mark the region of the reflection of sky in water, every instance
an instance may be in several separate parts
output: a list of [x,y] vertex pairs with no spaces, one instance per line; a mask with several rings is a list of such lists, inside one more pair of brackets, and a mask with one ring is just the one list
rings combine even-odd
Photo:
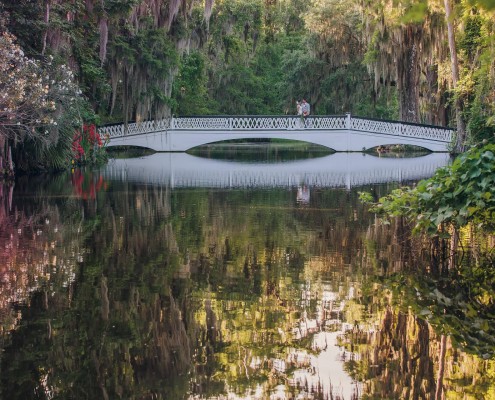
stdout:
[[295,385],[300,386],[307,386],[315,391],[320,387],[323,394],[331,399],[330,392],[334,397],[339,396],[345,399],[350,399],[359,389],[359,383],[352,380],[343,368],[343,361],[353,355],[336,345],[338,336],[345,332],[343,327],[342,331],[334,332],[320,332],[316,334],[313,340],[313,349],[322,351],[315,355],[309,355],[309,368],[295,370],[293,380]]
[[[350,359],[357,360],[358,356],[339,346],[339,337],[353,328],[353,324],[345,322],[344,312],[347,301],[354,298],[354,286],[346,288],[339,286],[338,292],[334,291],[331,283],[315,276],[315,272],[309,272],[314,277],[298,283],[301,298],[296,304],[301,316],[289,333],[277,328],[282,343],[287,341],[289,335],[296,343],[301,343],[305,339],[310,338],[309,349],[292,347],[286,348],[285,352],[269,360],[272,378],[282,382],[272,388],[268,398],[267,387],[262,384],[254,384],[244,396],[238,393],[235,387],[224,386],[227,392],[225,396],[215,397],[215,399],[249,400],[263,400],[310,399],[316,396],[323,396],[323,398],[348,399],[356,398],[361,391],[361,384],[351,378],[344,368],[344,363]],[[247,362],[252,374],[263,369],[264,359],[253,355]],[[320,268],[330,268],[319,258],[316,262]],[[311,270],[312,262],[308,261],[306,269]],[[196,399],[193,395],[190,399]]]
[[[311,346],[315,353],[314,355],[302,350],[294,350],[292,356],[296,362],[302,364],[300,368],[295,370],[289,382],[291,386],[307,387],[310,393],[318,391],[329,398],[339,396],[344,399],[348,399],[359,391],[359,384],[349,377],[344,368],[344,361],[354,355],[341,348],[338,344],[338,338],[353,326],[342,321],[342,317],[345,305],[345,300],[340,298],[339,293],[332,291],[330,285],[323,284],[320,296],[317,300],[316,318],[311,319],[304,313],[298,327],[293,330],[294,337],[301,338],[314,333]],[[308,290],[303,291],[303,303],[308,303],[314,294],[310,289],[310,281],[305,283]],[[353,297],[353,290],[351,286],[347,298]],[[278,397],[283,400],[288,397]]]

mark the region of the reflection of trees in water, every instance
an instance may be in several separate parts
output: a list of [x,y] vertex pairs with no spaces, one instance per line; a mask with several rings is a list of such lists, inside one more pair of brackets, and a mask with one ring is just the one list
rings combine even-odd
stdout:
[[[102,393],[111,398],[118,396],[124,398],[182,398],[187,389],[187,372],[190,368],[192,341],[194,334],[194,323],[184,302],[188,288],[180,282],[174,283],[173,276],[179,268],[176,239],[169,221],[170,213],[170,192],[165,188],[139,188],[123,186],[109,194],[109,201],[101,205],[97,212],[106,221],[112,221],[111,225],[104,225],[93,235],[94,259],[89,259],[78,282],[81,292],[80,301],[86,301],[95,292],[94,281],[100,281],[100,300],[97,290],[95,302],[90,308],[82,303],[79,308],[86,313],[86,331],[94,330],[94,319],[102,319],[100,329],[96,331],[88,344],[94,348],[93,359],[97,361],[98,369],[95,381],[101,384],[93,389],[95,394]],[[86,374],[94,377],[95,372],[89,364]],[[108,313],[97,306],[108,304]],[[108,319],[102,318],[101,315],[108,315]],[[88,269],[91,275],[85,277]],[[100,342],[107,345],[98,346]]]
[[74,279],[75,267],[77,258],[81,256],[80,238],[72,224],[73,220],[63,220],[58,206],[43,202],[39,203],[35,200],[20,202],[15,202],[13,198],[13,187],[0,186],[0,298],[1,322],[4,332],[14,328],[21,316],[17,311],[13,310],[12,304],[29,304],[31,293],[38,291],[44,292],[45,303],[51,294],[49,283],[67,287]]
[[[428,254],[419,249],[429,248],[429,243],[410,237],[408,228],[401,219],[385,229],[369,224],[363,210],[340,207],[350,199],[344,191],[331,199],[318,199],[317,191],[314,200],[319,212],[311,209],[284,211],[284,203],[258,206],[247,201],[246,212],[239,215],[230,215],[222,211],[229,200],[220,196],[211,199],[204,215],[215,216],[204,233],[205,242],[201,254],[190,258],[191,271],[201,293],[206,288],[201,282],[209,283],[208,292],[212,299],[205,306],[201,305],[202,294],[198,294],[198,309],[215,318],[210,318],[198,311],[197,318],[205,333],[209,328],[219,333],[211,343],[200,347],[194,392],[207,396],[226,390],[245,395],[258,382],[263,383],[264,393],[279,389],[281,383],[287,393],[298,393],[302,386],[294,378],[294,373],[305,365],[300,362],[311,357],[314,339],[320,332],[335,329],[352,332],[362,338],[361,332],[371,318],[387,306],[387,295],[373,293],[377,290],[372,277],[377,274],[386,278],[390,275],[409,270],[417,265],[427,265],[427,270],[433,270]],[[389,374],[391,383],[400,382],[393,393],[411,396],[429,395],[437,391],[437,368],[442,341],[426,323],[412,313],[399,313],[392,307],[389,312],[397,321],[383,344],[398,346],[394,351],[401,358]],[[362,356],[356,343],[348,353],[355,364]],[[375,398],[386,392],[383,386],[375,385],[365,393],[378,393]],[[253,230],[258,228],[260,219],[266,235],[255,235]],[[345,298],[350,288],[355,288],[356,299]],[[341,300],[324,303],[329,293]],[[395,380],[395,367],[404,375],[401,380]],[[313,283],[310,291],[303,287],[305,282]],[[321,207],[321,202],[333,205],[332,209]],[[387,368],[387,358],[383,356],[381,365]],[[408,349],[407,341],[415,341]],[[457,351],[457,358],[466,356]],[[295,330],[304,333],[296,337]],[[296,213],[288,218],[287,213]]]
[[360,353],[360,361],[347,363],[348,372],[364,383],[363,391],[375,398],[400,398],[409,399],[432,398],[435,391],[435,379],[433,366],[438,362],[438,353],[435,348],[430,349],[431,341],[430,330],[426,322],[415,317],[410,313],[394,312],[391,308],[387,308],[381,318],[381,324],[374,332],[356,331],[347,332],[343,341],[347,346],[354,346]]
[[[456,257],[465,261],[464,266],[449,267],[449,250],[439,241],[430,241],[432,255],[423,256],[413,249],[428,249],[428,243],[422,243],[419,247],[414,244],[406,262],[398,268],[389,268],[383,272],[383,277],[366,290],[360,301],[370,310],[385,310],[370,314],[368,322],[346,333],[341,339],[343,345],[358,352],[359,360],[346,363],[349,373],[364,384],[362,393],[369,398],[439,399],[452,394],[485,398],[495,390],[494,381],[495,365],[493,358],[495,347],[494,332],[491,327],[493,320],[494,276],[490,253],[492,237],[488,237],[480,245],[478,236],[464,235],[464,257]],[[397,225],[402,222],[395,220],[390,227],[376,226],[374,231],[368,233],[370,240],[382,242],[393,232],[397,232]],[[483,360],[484,354],[492,360]],[[459,348],[463,348],[469,352],[462,352]],[[476,272],[480,268],[484,273]]]
[[[352,321],[344,311],[344,303],[354,283],[352,277],[357,254],[347,247],[361,248],[363,226],[367,226],[365,213],[362,209],[354,213],[348,209],[350,194],[345,191],[334,191],[330,198],[322,191],[317,191],[312,199],[315,205],[313,209],[296,209],[288,206],[286,194],[277,199],[273,193],[267,194],[270,198],[249,198],[241,201],[243,212],[228,206],[229,202],[236,202],[226,194],[220,194],[210,199],[208,210],[201,210],[212,218],[204,235],[205,243],[200,254],[190,254],[191,274],[198,287],[194,297],[198,306],[197,318],[204,331],[197,354],[193,393],[206,397],[216,395],[225,391],[247,398],[257,398],[253,391],[257,384],[262,388],[262,397],[273,392],[295,396],[312,392],[315,398],[328,398],[339,393],[338,384],[326,375],[320,377],[315,369],[317,355],[333,344],[320,342],[326,332],[340,331]],[[181,201],[181,206],[186,216],[192,211]],[[204,301],[204,290],[209,301]],[[213,331],[216,335],[206,334]]]
[[[206,398],[232,393],[252,399],[258,386],[261,399],[268,393],[283,393],[292,397],[312,391],[315,398],[330,398],[329,384],[337,389],[337,383],[313,369],[317,358],[335,348],[351,375],[363,383],[356,387],[371,398],[385,398],[386,389],[399,396],[421,394],[430,399],[435,391],[442,342],[437,334],[412,309],[405,311],[395,305],[400,295],[382,286],[391,277],[415,267],[423,257],[416,240],[409,237],[407,227],[395,222],[388,229],[372,224],[364,209],[355,205],[356,192],[313,190],[310,208],[295,207],[294,193],[279,191],[234,191],[182,190],[121,184],[103,196],[101,191],[88,201],[45,197],[40,222],[48,215],[64,231],[48,254],[57,256],[57,264],[76,255],[84,256],[73,283],[47,275],[48,290],[31,295],[30,307],[22,311],[23,324],[17,328],[2,357],[2,394],[13,399],[36,393],[43,399],[51,394],[67,398],[185,398],[189,393]],[[471,377],[494,366],[457,351],[447,339],[444,386],[459,388],[461,372]],[[342,347],[331,345],[330,338],[340,335]],[[25,254],[34,254],[51,242],[38,242],[39,246]],[[467,362],[475,372],[453,362]],[[33,205],[24,214],[37,216]]]
[[359,360],[346,363],[349,373],[363,383],[363,394],[369,398],[383,399],[381,398],[427,399],[444,398],[442,392],[450,394],[455,393],[466,396],[470,394],[474,398],[488,398],[488,393],[493,392],[494,363],[457,350],[446,336],[436,334],[425,320],[408,313],[390,307],[382,314],[380,325],[373,331],[348,331],[341,341],[346,346],[353,347],[360,355]]
[[[85,240],[86,250],[74,284],[67,288],[67,283],[48,281],[54,276],[47,277],[49,295],[32,294],[29,307],[22,310],[23,324],[13,334],[2,357],[2,395],[10,399],[31,398],[29,394],[36,393],[38,398],[57,396],[65,398],[181,398],[187,389],[187,374],[191,360],[191,340],[194,323],[188,316],[182,296],[188,285],[174,285],[172,277],[178,266],[175,240],[170,225],[162,219],[168,215],[169,199],[165,190],[128,190],[124,187],[112,196],[109,202],[69,200],[79,206],[62,208],[56,224],[61,228],[74,209],[79,209],[80,224],[70,224],[81,231],[80,238]],[[75,250],[68,236],[60,235],[52,254],[59,261],[65,250]],[[26,248],[26,255],[33,259],[38,248]],[[99,217],[112,223],[101,225]],[[31,270],[37,282],[41,276]],[[57,208],[43,202],[48,210]],[[46,251],[46,242],[39,248]]]

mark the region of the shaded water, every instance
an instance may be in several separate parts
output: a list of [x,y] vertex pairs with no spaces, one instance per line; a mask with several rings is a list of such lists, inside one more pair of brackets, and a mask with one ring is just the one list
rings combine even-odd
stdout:
[[[426,253],[429,244],[410,237],[407,228],[399,221],[384,227],[357,200],[359,190],[370,190],[378,197],[397,187],[399,178],[420,179],[428,176],[424,165],[442,165],[438,159],[397,160],[391,165],[385,160],[357,154],[341,159],[323,158],[279,164],[239,163],[200,159],[191,155],[156,155],[138,159],[114,161],[100,171],[74,171],[71,175],[19,180],[13,190],[4,187],[0,193],[1,289],[0,295],[1,353],[0,398],[8,399],[363,399],[435,398],[439,390],[456,398],[493,398],[495,366],[485,346],[478,356],[474,345],[462,352],[459,342],[447,336],[449,324],[427,324],[423,295],[416,298],[407,290],[410,285],[423,294],[421,284],[430,285],[431,263]],[[433,320],[437,314],[431,304],[428,309]],[[445,370],[439,381],[440,365]],[[462,336],[462,325],[456,326]]]

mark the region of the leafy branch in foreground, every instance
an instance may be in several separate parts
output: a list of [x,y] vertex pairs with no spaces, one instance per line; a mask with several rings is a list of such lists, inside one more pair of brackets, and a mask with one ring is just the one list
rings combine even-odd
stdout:
[[491,144],[482,147],[474,147],[457,158],[450,166],[439,169],[432,178],[420,181],[415,188],[407,187],[398,189],[374,202],[370,193],[360,193],[360,199],[371,206],[370,210],[384,216],[405,216],[413,225],[413,231],[426,233],[430,235],[449,236],[448,232],[451,228],[455,231],[469,223],[473,223],[480,229],[493,229],[495,225],[495,195],[494,191],[495,183],[495,145]]

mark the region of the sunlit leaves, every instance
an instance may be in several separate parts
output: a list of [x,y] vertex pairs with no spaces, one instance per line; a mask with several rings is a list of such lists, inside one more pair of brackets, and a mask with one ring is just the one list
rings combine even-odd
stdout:
[[422,23],[426,17],[428,12],[428,5],[426,0],[416,1],[406,2],[405,7],[406,10],[401,20],[404,23]]

